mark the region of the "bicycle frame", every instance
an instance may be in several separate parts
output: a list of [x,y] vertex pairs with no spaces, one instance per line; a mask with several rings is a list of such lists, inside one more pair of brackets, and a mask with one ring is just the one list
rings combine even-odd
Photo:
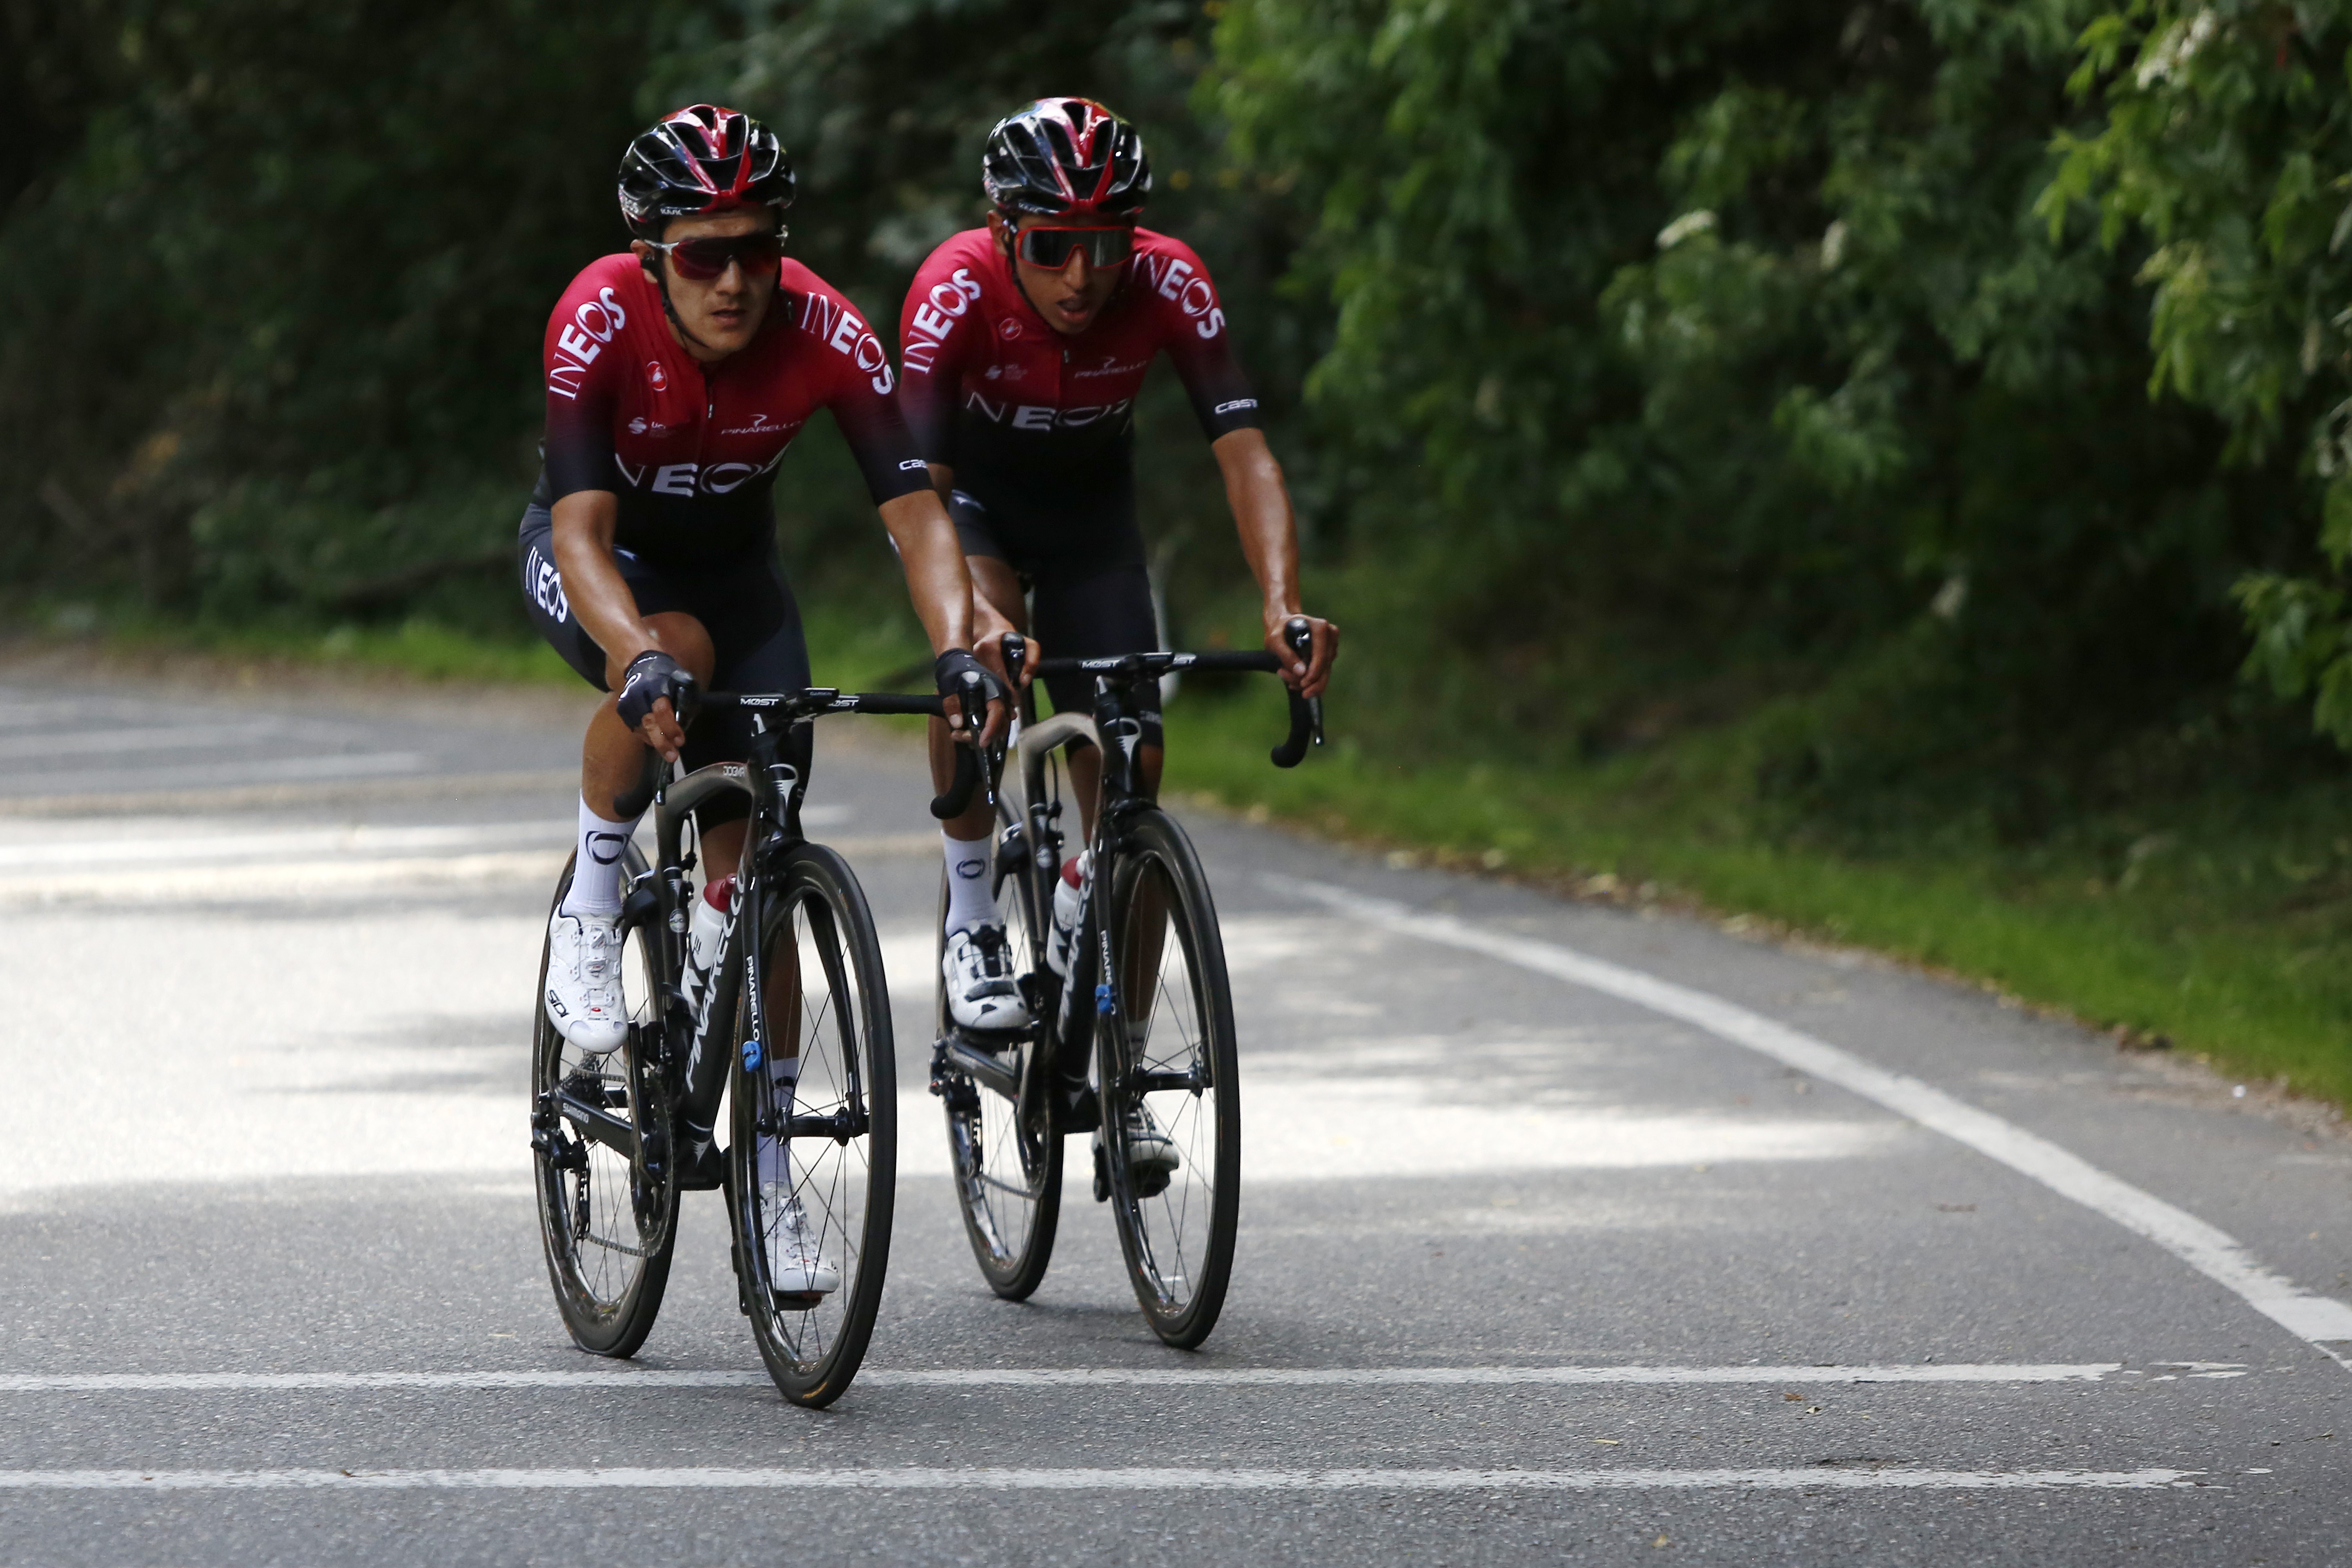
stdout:
[[[935,1048],[935,1068],[950,1065],[1034,1113],[1056,1076],[1062,1091],[1050,1109],[1056,1132],[1089,1131],[1099,1121],[1097,1099],[1087,1085],[1086,1064],[1097,1018],[1113,1008],[1113,988],[1099,977],[1108,973],[1108,913],[1101,871],[1115,859],[1127,819],[1157,802],[1139,789],[1138,769],[1142,724],[1133,693],[1140,684],[1171,671],[1195,668],[1275,671],[1277,664],[1269,654],[1153,652],[1048,663],[1047,668],[1076,668],[1094,677],[1093,713],[1062,713],[1025,725],[1016,712],[1008,739],[1010,760],[998,805],[1003,840],[1034,867],[1032,887],[1049,886],[1060,868],[1065,838],[1057,823],[1062,803],[1047,797],[1045,773],[1055,752],[1075,742],[1095,746],[1105,759],[1081,893],[1086,913],[1066,980],[1041,967],[1037,982],[1059,994],[1032,996],[1035,1037],[1046,1048],[1032,1052],[1020,1072],[950,1027]],[[1272,758],[1278,766],[1295,766],[1309,743],[1322,741],[1319,704],[1292,695],[1290,733]],[[1043,899],[1035,899],[1039,921],[1052,919]]]
[[[631,914],[652,914],[662,939],[651,946],[649,969],[661,1035],[658,1055],[686,1146],[687,1170],[698,1169],[709,1156],[730,1060],[725,1037],[747,984],[754,996],[764,995],[761,944],[738,933],[762,931],[770,879],[784,854],[805,841],[799,816],[808,781],[781,752],[786,736],[827,712],[937,712],[938,699],[844,693],[829,688],[756,695],[710,693],[704,703],[742,709],[752,714],[753,732],[748,762],[714,763],[665,782],[655,795],[656,859],[629,888],[624,905]],[[714,972],[696,1007],[685,994],[686,941],[693,895],[688,879],[696,854],[684,848],[684,829],[695,809],[737,792],[749,798],[747,837]],[[844,1142],[865,1134],[870,1121],[855,1059],[848,1060],[844,1109],[831,1116],[794,1114],[781,1127],[761,1130],[783,1137],[830,1137]],[[756,1036],[744,1043],[746,1065],[756,1066],[766,1047]]]

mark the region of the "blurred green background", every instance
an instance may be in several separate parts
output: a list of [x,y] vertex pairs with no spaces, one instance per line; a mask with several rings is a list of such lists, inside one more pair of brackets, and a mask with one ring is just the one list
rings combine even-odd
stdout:
[[[1142,125],[1159,175],[1150,221],[1192,242],[1213,268],[1301,510],[1313,604],[1348,629],[1329,755],[1278,779],[1260,761],[1271,696],[1196,686],[1171,715],[1186,785],[1393,846],[1629,898],[1685,896],[1956,968],[2151,1044],[2166,1039],[2337,1098],[2352,1093],[2351,655],[2341,570],[2352,547],[2352,22],[2344,5],[1599,0],[1160,0],[1053,8],[978,0],[560,7],[538,0],[0,4],[0,561],[20,626],[380,658],[444,674],[534,670],[510,579],[512,531],[534,468],[544,312],[577,268],[624,242],[610,184],[628,134],[677,102],[716,98],[771,121],[802,173],[793,247],[886,326],[928,248],[978,218],[977,153],[992,119],[1043,91],[1097,95]],[[891,558],[845,454],[820,423],[786,460],[780,537],[835,671],[887,673],[913,645]],[[1163,371],[1139,415],[1145,522],[1176,640],[1254,638],[1248,583],[1199,431]]]

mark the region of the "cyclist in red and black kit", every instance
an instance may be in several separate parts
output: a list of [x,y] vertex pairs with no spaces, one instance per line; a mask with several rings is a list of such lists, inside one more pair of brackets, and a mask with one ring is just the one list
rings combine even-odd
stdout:
[[[1337,627],[1312,616],[1310,653],[1301,660],[1284,641],[1283,626],[1299,614],[1296,525],[1280,469],[1258,426],[1258,405],[1235,359],[1219,295],[1199,257],[1177,239],[1139,226],[1151,176],[1139,133],[1097,102],[1048,97],[1003,120],[991,132],[982,163],[983,187],[995,208],[987,226],[947,239],[919,271],[901,314],[902,407],[940,495],[948,500],[984,615],[991,606],[1056,655],[1086,658],[1153,648],[1159,640],[1135,505],[1132,405],[1150,363],[1164,352],[1176,368],[1220,466],[1245,556],[1262,591],[1266,644],[1284,662],[1285,680],[1311,697],[1321,694],[1338,645]],[[965,1027],[1009,1029],[1028,1025],[985,878],[992,818],[984,803],[946,826],[948,990],[951,1016]],[[1139,770],[1146,788],[1157,788],[1163,750],[1157,711],[1145,716]],[[1072,783],[1090,818],[1100,759],[1088,749],[1071,758]],[[1062,677],[1046,684],[1056,709],[1087,711],[1091,696],[1083,679]],[[934,725],[934,770],[949,762],[947,729]]]
[[[575,279],[551,316],[544,344],[546,428],[543,474],[521,525],[519,552],[524,593],[539,630],[584,680],[609,692],[586,731],[574,879],[551,921],[546,1008],[551,1021],[582,1050],[614,1049],[627,1028],[618,968],[621,852],[646,803],[647,750],[694,766],[746,756],[749,721],[732,711],[691,721],[696,685],[772,692],[811,684],[799,610],[777,564],[771,489],[784,449],[817,408],[831,409],[901,558],[915,606],[933,646],[943,692],[973,668],[974,597],[961,548],[894,399],[895,376],[883,342],[844,297],[782,251],[794,175],[774,134],[739,111],[697,104],[668,116],[634,140],[619,169],[619,203],[635,239],[628,250],[593,262]],[[723,899],[742,845],[742,805],[705,814],[699,825],[707,900]],[[983,606],[980,627],[992,652],[1008,622]],[[795,763],[807,779],[804,729]]]

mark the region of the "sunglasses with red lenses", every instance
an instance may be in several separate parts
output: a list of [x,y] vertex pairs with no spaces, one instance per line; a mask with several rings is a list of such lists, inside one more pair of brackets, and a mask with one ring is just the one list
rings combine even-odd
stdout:
[[647,242],[650,248],[667,255],[680,279],[707,283],[723,277],[730,263],[740,263],[747,276],[776,268],[782,258],[786,231],[782,228],[731,237],[700,237],[673,242]]
[[1118,226],[1114,227],[1031,227],[1018,234],[1017,256],[1024,263],[1058,271],[1066,266],[1072,251],[1084,247],[1091,268],[1109,268],[1128,262],[1133,251],[1133,229]]

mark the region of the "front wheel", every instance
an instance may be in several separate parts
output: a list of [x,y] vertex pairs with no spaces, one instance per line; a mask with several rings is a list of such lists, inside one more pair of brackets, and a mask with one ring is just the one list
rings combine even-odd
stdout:
[[1177,1348],[1196,1348],[1214,1328],[1229,1283],[1238,1213],[1240,1122],[1235,1028],[1219,927],[1204,875],[1187,837],[1165,813],[1148,808],[1130,820],[1098,902],[1111,961],[1096,1033],[1101,1101],[1100,1160],[1132,1285],[1149,1322],[1160,1340]]
[[[655,978],[661,971],[653,947],[665,938],[657,914],[622,916],[622,976],[630,1025],[625,1045],[608,1054],[587,1053],[570,1044],[545,1015],[548,953],[544,945],[534,1016],[532,1143],[535,1183],[545,1254],[559,1310],[571,1338],[584,1351],[613,1357],[633,1356],[649,1333],[663,1300],[675,1238],[678,1193],[668,1154],[671,1110],[662,1065]],[[632,881],[646,867],[632,845],[625,850],[624,873]],[[555,893],[559,906],[572,881],[568,864]]]
[[[1041,1019],[1023,1038],[999,1043],[992,1053],[1002,1070],[983,1078],[942,1060],[936,1087],[943,1100],[955,1191],[975,1260],[996,1296],[1024,1301],[1043,1281],[1054,1251],[1060,1208],[1063,1152],[1048,1095],[1049,1072],[1032,1070],[1032,1059],[1046,1048],[1047,1025]],[[994,879],[997,911],[1017,969],[1031,977],[1045,972],[1045,937],[1051,904],[1038,899],[1021,841],[1009,837],[998,845]],[[942,970],[944,936],[934,963],[936,1037],[946,1038],[951,1031]],[[947,889],[942,880],[939,929],[943,930]]]
[[762,997],[743,986],[733,1028],[729,1182],[738,1284],[762,1359],[785,1398],[811,1408],[831,1405],[853,1380],[867,1346],[883,1290],[893,1217],[897,1098],[888,997],[875,926],[863,891],[845,860],[822,846],[799,845],[786,853],[757,893]]

